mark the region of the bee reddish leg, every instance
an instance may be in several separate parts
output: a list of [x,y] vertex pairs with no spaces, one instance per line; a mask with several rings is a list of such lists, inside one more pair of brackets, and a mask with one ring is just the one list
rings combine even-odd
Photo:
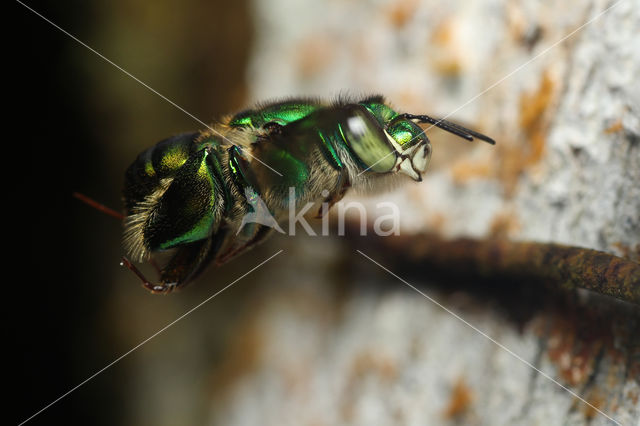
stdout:
[[171,292],[177,285],[172,283],[168,284],[155,284],[151,282],[141,273],[137,267],[130,262],[127,258],[123,256],[121,264],[126,267],[130,270],[140,279],[142,283],[144,288],[155,294],[167,294]]
[[124,220],[124,215],[98,202],[83,194],[75,191],[72,195],[79,200],[96,209],[106,214],[119,220]]

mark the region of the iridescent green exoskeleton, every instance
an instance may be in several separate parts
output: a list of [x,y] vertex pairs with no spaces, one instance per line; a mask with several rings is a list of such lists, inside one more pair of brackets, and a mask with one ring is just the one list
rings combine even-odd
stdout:
[[494,144],[491,138],[447,121],[426,116],[395,112],[379,95],[356,101],[342,100],[332,103],[311,99],[295,99],[262,105],[227,118],[204,131],[178,135],[163,141],[141,153],[126,172],[124,194],[126,212],[124,242],[130,256],[136,261],[148,260],[154,252],[173,249],[174,253],[161,269],[158,283],[150,283],[126,260],[127,265],[139,275],[147,289],[157,293],[166,293],[191,281],[210,263],[221,264],[239,255],[265,239],[275,230],[281,231],[278,223],[293,207],[312,202],[332,204],[340,200],[349,188],[371,193],[402,174],[418,181],[427,168],[431,154],[431,143],[418,123],[428,123],[469,140],[475,138]]

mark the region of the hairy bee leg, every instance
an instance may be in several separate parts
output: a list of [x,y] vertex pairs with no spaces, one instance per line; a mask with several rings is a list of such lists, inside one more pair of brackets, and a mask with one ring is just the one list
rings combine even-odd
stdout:
[[153,282],[147,279],[143,273],[127,258],[123,256],[121,264],[129,269],[139,278],[142,283],[144,288],[155,294],[167,294],[184,286],[201,273],[209,262],[215,251],[214,245],[212,239],[206,239],[187,245],[180,247],[174,255],[164,267],[160,267],[152,258],[149,262],[159,271],[159,282]]
[[150,263],[152,267],[156,270],[157,274],[160,275],[162,271],[162,269],[160,265],[152,258],[147,261]]
[[155,284],[149,281],[136,266],[131,263],[127,258],[123,256],[122,259],[122,265],[126,267],[136,275],[141,281],[144,288],[155,294],[168,294],[177,287],[177,283],[163,283]]
[[216,252],[217,242],[217,238],[209,238],[181,246],[180,246],[171,259],[164,265],[160,274],[160,281],[170,286],[172,282],[175,289],[182,288],[196,277],[203,272],[212,257]]
[[[322,219],[334,205],[338,202],[345,196],[346,190],[345,190],[331,197],[329,197],[324,200],[315,217],[317,219]],[[324,204],[328,204],[326,210],[324,208]]]
[[[142,282],[144,287],[154,293],[169,293],[172,289],[173,285],[167,284],[154,284],[147,280],[145,276],[125,257],[122,257],[121,261],[123,266],[125,266],[135,274]],[[71,195],[90,206],[102,212],[119,220],[124,219],[124,215],[102,204],[79,192],[75,192]],[[159,275],[161,272],[161,268],[152,258],[148,261],[155,269]]]
[[104,205],[81,193],[77,192],[73,192],[72,196],[88,205],[101,212],[113,217],[118,220],[123,220],[125,215],[112,209]]
[[271,136],[279,134],[281,134],[284,126],[276,122],[268,122],[263,125],[262,128],[267,133]]
[[[337,183],[336,187],[339,188],[333,194],[329,194],[324,200],[317,213],[315,217],[317,219],[322,219],[324,216],[335,204],[343,199],[348,189],[352,187],[347,177],[341,174],[340,173]],[[324,207],[324,203],[329,203],[325,211]],[[323,191],[322,194],[323,196],[327,193]]]
[[[339,192],[327,198],[323,201],[323,205],[321,205],[315,217],[317,219],[322,219],[324,216],[335,204],[343,199],[349,187],[343,187]],[[324,207],[324,203],[329,203],[325,211]]]
[[263,241],[274,232],[272,228],[261,225],[259,225],[251,237],[238,240],[235,236],[231,236],[232,240],[230,240],[230,246],[218,256],[216,258],[215,262],[218,266],[228,262],[234,258],[249,250]]

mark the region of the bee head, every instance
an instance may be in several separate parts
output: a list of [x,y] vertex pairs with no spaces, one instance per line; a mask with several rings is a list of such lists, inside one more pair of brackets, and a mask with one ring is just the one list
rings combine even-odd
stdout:
[[422,128],[402,114],[399,114],[386,104],[383,98],[379,96],[373,96],[362,101],[356,105],[348,105],[344,106],[346,121],[340,127],[346,142],[354,153],[360,160],[365,170],[377,173],[398,172],[406,174],[415,180],[421,180],[421,173],[426,170],[431,154],[431,145]]

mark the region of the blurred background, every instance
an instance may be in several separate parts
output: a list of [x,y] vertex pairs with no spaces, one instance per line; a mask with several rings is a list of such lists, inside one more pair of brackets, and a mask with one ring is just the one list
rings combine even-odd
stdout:
[[[124,171],[140,151],[173,134],[202,128],[201,124],[83,46],[18,2],[10,13],[20,30],[11,66],[19,80],[12,126],[20,130],[13,144],[20,160],[18,246],[8,268],[19,272],[11,316],[20,376],[14,422],[26,419],[278,251],[283,253],[151,340],[31,420],[30,424],[441,424],[607,424],[608,420],[355,252],[354,246],[384,264],[384,255],[366,242],[334,237],[278,237],[221,268],[213,268],[185,290],[166,297],[149,295],[120,263],[121,223],[71,198],[75,190],[119,211]],[[602,250],[636,261],[640,258],[640,92],[636,79],[640,72],[640,9],[634,0],[571,2],[554,5],[532,1],[487,0],[438,2],[429,0],[347,1],[250,0],[233,2],[190,0],[185,2],[117,1],[24,3],[202,121],[209,122],[260,101],[287,97],[382,93],[398,110],[444,117],[494,137],[498,145],[470,144],[433,129],[428,132],[435,153],[425,180],[365,201],[373,219],[378,201],[391,200],[402,208],[402,233],[432,232],[446,239],[459,236],[559,242]],[[583,293],[546,298],[514,281],[494,290],[465,283],[433,282],[427,270],[412,271],[411,282],[625,425],[640,416],[640,350],[637,307]]]

